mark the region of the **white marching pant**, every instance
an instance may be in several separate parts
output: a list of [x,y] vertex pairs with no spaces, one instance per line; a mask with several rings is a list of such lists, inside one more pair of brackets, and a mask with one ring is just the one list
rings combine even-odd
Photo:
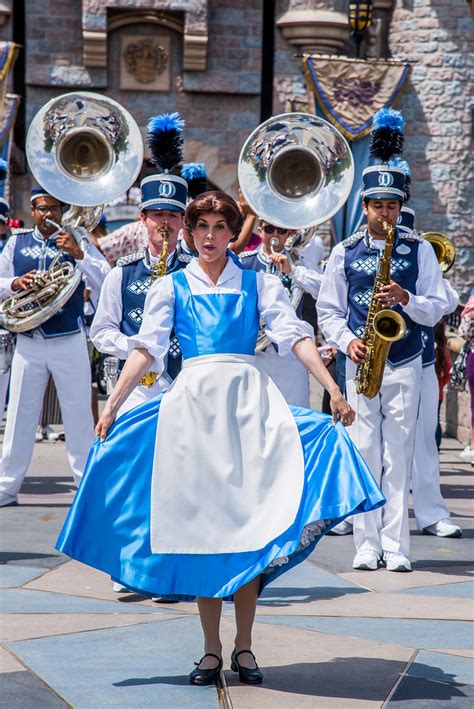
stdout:
[[440,479],[439,456],[435,438],[438,419],[439,391],[439,386],[434,364],[422,369],[422,378],[420,402],[415,434],[415,444],[411,480],[413,503],[417,526],[420,530],[450,516],[449,510],[446,503],[442,497],[440,489]]
[[256,353],[256,363],[259,369],[270,377],[282,394],[288,404],[310,408],[310,395],[308,371],[292,352],[284,356],[280,356],[274,346],[270,344],[265,351]]
[[6,402],[6,400],[10,378],[10,370],[0,374],[0,421],[2,420]]
[[90,448],[94,440],[94,428],[91,404],[91,374],[85,332],[47,339],[36,331],[32,337],[19,334],[12,363],[11,374],[10,394],[3,446],[3,454],[0,464],[0,494],[16,497],[31,460],[44,394],[51,373],[57,392],[63,419],[69,463],[76,483],[80,481]]
[[384,551],[401,553],[408,557],[410,547],[408,513],[409,482],[412,464],[415,427],[419,404],[421,381],[421,357],[395,369],[386,364],[381,390],[378,395],[370,399],[356,393],[354,378],[357,366],[347,358],[346,377],[347,399],[356,412],[355,423],[348,428],[348,433],[360,452],[387,499],[386,505],[379,510],[354,516],[354,540],[357,551],[370,550],[379,554]]

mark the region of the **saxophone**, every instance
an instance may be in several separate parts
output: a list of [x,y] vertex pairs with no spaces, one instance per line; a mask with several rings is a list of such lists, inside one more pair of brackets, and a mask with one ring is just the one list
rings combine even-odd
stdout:
[[380,392],[385,365],[392,342],[399,340],[405,335],[406,327],[404,318],[396,311],[384,308],[376,297],[382,287],[389,284],[390,278],[391,254],[395,238],[395,228],[391,225],[384,221],[382,225],[387,235],[384,252],[379,259],[367,318],[362,340],[367,349],[363,364],[358,365],[355,380],[357,394],[362,394],[371,400]]
[[[169,248],[168,244],[169,240],[169,229],[167,223],[164,223],[160,228],[160,232],[162,239],[162,248],[159,260],[151,265],[150,282],[150,286],[156,280],[166,274],[167,264],[167,260],[169,252]],[[148,388],[154,385],[158,378],[158,373],[154,371],[147,371],[140,381],[141,386]]]

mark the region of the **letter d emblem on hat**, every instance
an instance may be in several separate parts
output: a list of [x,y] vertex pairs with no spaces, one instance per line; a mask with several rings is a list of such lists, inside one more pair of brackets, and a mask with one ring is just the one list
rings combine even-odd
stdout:
[[392,185],[394,180],[392,174],[388,172],[381,172],[378,178],[378,182],[379,186],[388,187]]
[[169,198],[173,196],[176,192],[175,185],[170,181],[162,181],[159,186],[159,193],[160,197]]

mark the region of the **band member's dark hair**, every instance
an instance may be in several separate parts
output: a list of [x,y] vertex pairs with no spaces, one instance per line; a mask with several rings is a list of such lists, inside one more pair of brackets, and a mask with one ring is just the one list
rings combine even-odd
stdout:
[[242,228],[243,222],[243,216],[240,211],[236,202],[232,197],[220,191],[210,191],[201,194],[192,201],[186,209],[185,216],[185,225],[188,231],[192,232],[195,228],[198,220],[201,215],[209,212],[222,214],[228,226],[234,235],[234,240],[236,240]]

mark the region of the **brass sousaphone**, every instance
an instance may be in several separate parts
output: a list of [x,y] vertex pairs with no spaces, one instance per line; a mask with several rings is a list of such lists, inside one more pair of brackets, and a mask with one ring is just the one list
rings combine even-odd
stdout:
[[[143,159],[143,141],[137,124],[128,111],[113,99],[91,92],[72,92],[52,99],[35,115],[29,129],[26,144],[26,153],[30,169],[39,184],[52,196],[71,206],[64,216],[61,225],[56,224],[57,229],[67,228],[81,245],[87,243],[87,230],[93,229],[100,219],[103,205],[112,201],[127,191],[139,175]],[[31,290],[23,291],[5,300],[0,306],[0,326],[12,332],[22,332],[37,327],[57,313],[72,295],[82,279],[81,272],[69,262],[59,261],[59,254],[47,271],[37,274]]]
[[[274,225],[288,229],[304,231],[304,238],[299,240],[298,247],[304,246],[315,232],[312,228],[326,221],[336,214],[346,201],[351,191],[354,178],[354,163],[349,145],[340,132],[328,122],[311,114],[299,113],[286,113],[271,118],[256,128],[243,146],[238,163],[238,175],[240,187],[248,203],[257,216]],[[293,287],[290,296],[295,311],[304,293],[299,287]],[[257,351],[265,349],[269,342],[261,327],[257,345]],[[298,252],[293,243],[287,244],[288,252],[296,263],[298,259]],[[292,243],[295,237],[290,237]]]

